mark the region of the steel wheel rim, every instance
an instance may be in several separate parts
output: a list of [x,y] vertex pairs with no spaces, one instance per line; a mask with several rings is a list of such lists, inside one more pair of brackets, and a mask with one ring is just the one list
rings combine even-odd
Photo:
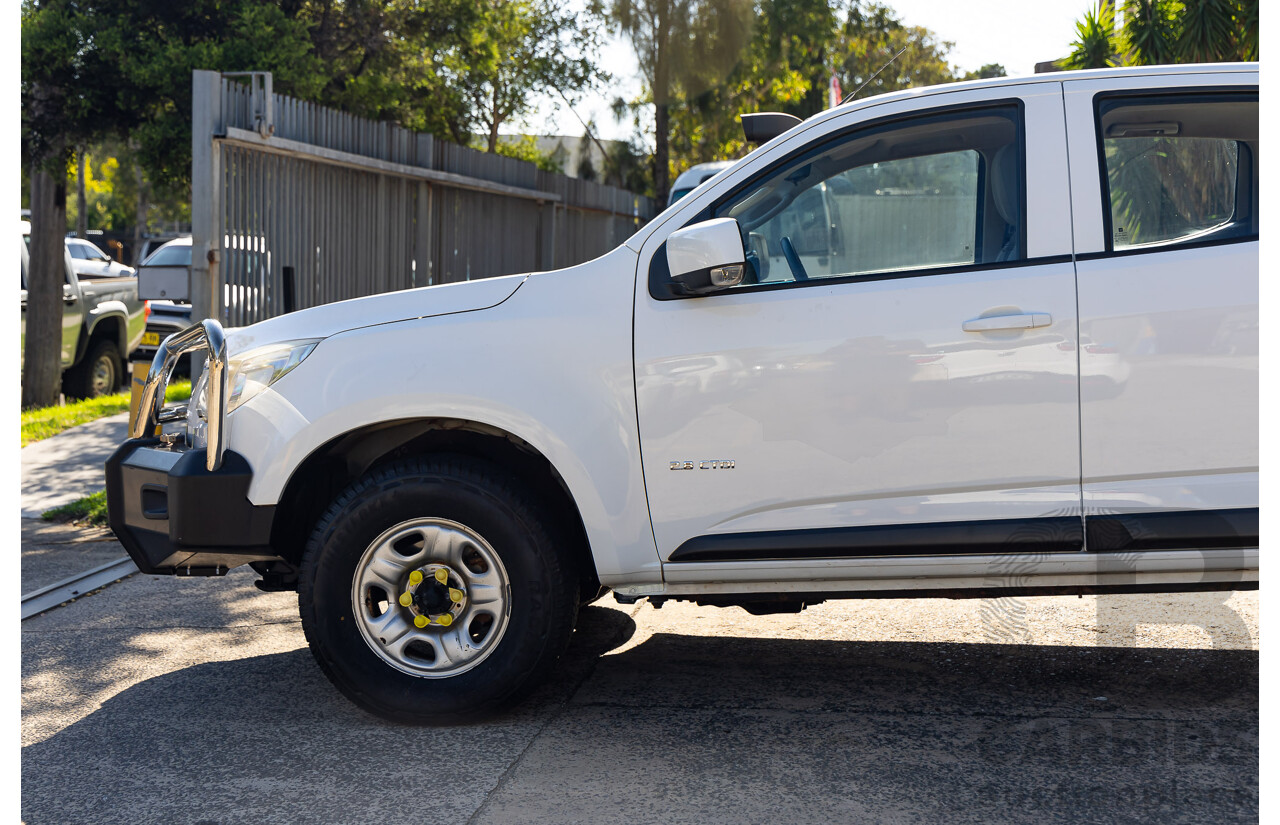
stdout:
[[114,386],[114,367],[109,356],[100,357],[95,363],[92,378],[92,389],[95,396],[107,395]]
[[[446,678],[467,672],[483,662],[500,643],[508,623],[510,611],[510,586],[506,570],[496,552],[478,533],[457,522],[436,518],[419,518],[398,524],[379,535],[362,554],[354,572],[351,596],[353,613],[363,638],[376,655],[401,672],[424,678]],[[438,605],[442,588],[452,597],[455,591],[462,592],[462,602],[445,601],[439,613],[426,608]],[[400,601],[408,593],[415,597],[411,605]],[[427,625],[415,624],[420,616],[429,619]],[[439,579],[441,570],[446,571],[447,584]],[[419,581],[411,581],[416,571]]]

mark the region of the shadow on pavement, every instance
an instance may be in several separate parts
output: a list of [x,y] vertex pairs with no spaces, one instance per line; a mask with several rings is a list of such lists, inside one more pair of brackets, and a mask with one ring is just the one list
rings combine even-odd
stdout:
[[[636,629],[631,617],[621,611],[588,607],[554,677],[512,713],[482,725],[431,729],[387,723],[360,711],[328,683],[307,649],[196,665],[138,683],[104,702],[100,708],[42,742],[22,749],[22,816],[25,823],[295,823],[464,821],[479,807],[504,772],[589,673],[602,654],[626,641]],[[58,659],[63,670],[71,667],[71,651]],[[109,671],[95,678],[109,681]]]
[[619,649],[636,628],[622,611],[589,608],[554,682],[508,716],[464,728],[413,728],[381,722],[352,707],[325,681],[306,650],[194,666],[137,684],[104,703],[100,709],[23,753],[23,818],[29,825],[66,822],[463,822],[484,805],[476,822],[682,822],[1099,821],[1238,821],[1257,817],[1257,653],[1248,651],[1179,650],[820,641],[656,635],[629,649]]

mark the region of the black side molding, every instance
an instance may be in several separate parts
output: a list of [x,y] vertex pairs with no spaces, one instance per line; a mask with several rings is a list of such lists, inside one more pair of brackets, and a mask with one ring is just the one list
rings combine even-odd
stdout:
[[1015,553],[1070,552],[1082,550],[1084,535],[1081,518],[1077,516],[835,528],[705,535],[689,539],[672,553],[669,562],[827,559],[860,557]]
[[1239,508],[1237,509],[1166,511],[1108,515],[1091,515],[1086,517],[1087,543],[1089,551],[1101,552],[1179,549],[1215,549],[1259,547],[1259,508]]

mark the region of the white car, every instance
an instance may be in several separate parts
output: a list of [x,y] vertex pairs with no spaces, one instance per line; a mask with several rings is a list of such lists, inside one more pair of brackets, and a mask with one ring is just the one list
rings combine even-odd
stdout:
[[690,193],[698,186],[714,177],[718,173],[734,166],[736,161],[726,160],[696,164],[678,176],[672,185],[668,201],[668,207]]
[[131,277],[135,274],[134,269],[112,259],[97,246],[90,241],[69,236],[65,241],[66,248],[71,256],[75,273],[80,278],[108,278]]
[[[1251,589],[1258,586],[1258,70],[1255,63],[1122,69],[993,79],[903,91],[844,104],[790,127],[670,207],[613,252],[573,268],[379,295],[305,310],[229,332],[210,320],[171,337],[146,384],[138,426],[107,466],[111,525],[144,573],[214,576],[248,563],[266,590],[297,590],[304,631],[321,668],[345,695],[377,715],[420,723],[467,719],[511,704],[546,676],[569,641],[578,607],[609,587],[621,601],[682,599],[764,613],[797,611],[822,599]],[[210,357],[188,408],[159,415],[169,359],[198,347]],[[152,437],[157,420],[185,417],[187,432]]]

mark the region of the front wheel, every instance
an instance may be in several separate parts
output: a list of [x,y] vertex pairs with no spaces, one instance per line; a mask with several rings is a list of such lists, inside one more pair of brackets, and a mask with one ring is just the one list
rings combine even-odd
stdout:
[[349,487],[326,512],[310,538],[300,570],[299,598],[303,627],[311,649],[324,672],[344,694],[371,713],[398,721],[429,723],[462,721],[492,713],[513,703],[544,678],[569,641],[578,603],[578,584],[566,548],[532,496],[492,463],[464,458],[434,458],[395,464],[372,472]]
[[71,398],[96,398],[113,393],[119,388],[121,372],[119,351],[114,342],[103,339],[92,341],[83,361],[64,375],[63,384],[64,394]]

